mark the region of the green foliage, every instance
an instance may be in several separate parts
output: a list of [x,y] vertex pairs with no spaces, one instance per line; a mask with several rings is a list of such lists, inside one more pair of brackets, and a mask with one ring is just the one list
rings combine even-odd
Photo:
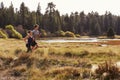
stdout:
[[67,37],[75,37],[75,34],[73,32],[67,31],[65,33],[66,38]]
[[65,32],[61,30],[60,30],[56,32],[55,33],[57,37],[64,37],[65,36]]
[[115,33],[113,29],[111,28],[110,27],[107,33],[107,37],[110,38],[114,38],[115,37]]
[[[87,35],[96,36],[102,35],[107,32],[109,26],[113,26],[113,28],[118,36],[120,33],[120,16],[118,16],[114,15],[109,12],[107,12],[103,15],[102,16],[100,15],[96,12],[92,12],[86,15],[83,10],[81,13],[75,12],[74,14],[72,11],[70,15],[66,14],[67,15],[61,15],[59,11],[59,10],[54,9],[57,7],[53,2],[48,3],[48,5],[46,9],[45,14],[42,14],[41,11],[41,6],[39,3],[36,11],[29,11],[29,9],[25,4],[23,1],[21,4],[19,10],[14,11],[14,7],[12,3],[11,4],[9,7],[9,8],[4,7],[3,1],[2,3],[1,1],[0,20],[1,20],[0,25],[2,29],[3,27],[9,23],[13,25],[20,24],[26,29],[32,29],[33,24],[39,24],[40,26],[40,28],[45,29],[45,31],[49,32],[54,33],[57,31],[61,30],[65,31],[69,31],[82,35],[84,35],[84,33],[87,33]],[[15,36],[14,34],[13,36]]]
[[22,35],[18,32],[16,31],[12,25],[8,25],[7,24],[6,29],[8,29],[12,32],[12,36],[18,39],[22,39]]
[[0,31],[0,36],[1,36],[5,39],[7,39],[8,38],[6,34],[1,30]]
[[41,29],[41,35],[39,36],[44,37],[48,36],[47,35],[47,32],[45,30]]

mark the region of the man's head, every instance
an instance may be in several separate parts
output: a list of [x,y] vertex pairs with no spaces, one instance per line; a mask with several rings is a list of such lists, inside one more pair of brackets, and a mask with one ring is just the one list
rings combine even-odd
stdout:
[[39,25],[37,24],[35,24],[34,27],[34,29],[38,30],[39,29]]

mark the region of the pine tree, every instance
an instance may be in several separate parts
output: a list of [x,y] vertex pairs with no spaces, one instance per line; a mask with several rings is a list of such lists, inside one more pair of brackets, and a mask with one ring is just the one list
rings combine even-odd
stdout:
[[111,28],[109,28],[107,33],[107,37],[110,38],[114,38],[115,37],[115,33],[113,29]]

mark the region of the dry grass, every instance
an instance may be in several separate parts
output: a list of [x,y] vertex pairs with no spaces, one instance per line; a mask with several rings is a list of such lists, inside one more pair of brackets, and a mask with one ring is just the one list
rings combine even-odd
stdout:
[[13,80],[14,78],[17,80],[23,79],[26,80],[68,80],[68,79],[75,80],[79,80],[91,78],[92,79],[90,72],[91,66],[94,63],[99,64],[105,61],[113,60],[113,62],[118,61],[119,61],[120,57],[120,45],[116,45],[114,44],[119,44],[120,41],[114,41],[106,42],[107,46],[102,46],[100,45],[104,43],[48,43],[42,43],[38,41],[37,40],[38,43],[41,47],[36,50],[32,53],[25,53],[26,49],[24,41],[15,39],[9,39],[3,40],[5,39],[0,39],[0,48],[0,70],[5,73],[0,75],[2,77],[4,77],[4,75],[9,75],[9,77],[13,77],[12,78],[8,80]]

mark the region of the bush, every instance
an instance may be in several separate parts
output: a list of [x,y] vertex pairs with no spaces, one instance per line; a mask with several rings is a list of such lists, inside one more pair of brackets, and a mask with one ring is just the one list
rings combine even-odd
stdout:
[[41,30],[41,37],[46,37],[47,35],[46,31],[42,29]]
[[0,36],[5,39],[9,38],[8,37],[1,29],[0,31]]
[[65,36],[65,32],[61,30],[60,30],[56,32],[55,33],[57,37],[64,37]]
[[80,37],[80,35],[79,34],[75,34],[76,37]]
[[20,39],[22,39],[22,35],[18,32],[16,31],[12,25],[8,25],[7,24],[6,29],[8,29],[12,32],[12,36],[15,38]]
[[65,33],[66,38],[67,37],[75,37],[75,34],[73,32],[67,31]]

